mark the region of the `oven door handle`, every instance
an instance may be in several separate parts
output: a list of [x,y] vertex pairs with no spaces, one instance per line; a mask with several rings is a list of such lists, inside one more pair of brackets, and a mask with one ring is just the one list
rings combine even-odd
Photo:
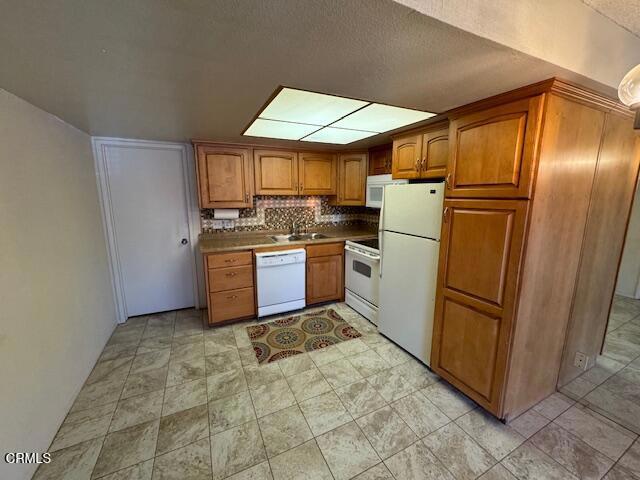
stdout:
[[345,245],[345,250],[369,259],[378,261],[380,258],[379,256],[367,253],[353,247],[349,245]]

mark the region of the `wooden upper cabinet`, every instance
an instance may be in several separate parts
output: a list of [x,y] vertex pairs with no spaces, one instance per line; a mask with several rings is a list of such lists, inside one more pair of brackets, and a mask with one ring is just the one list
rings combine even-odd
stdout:
[[541,95],[467,114],[452,120],[450,126],[448,175],[447,182],[447,196],[452,197],[527,198],[531,197],[537,147],[541,131],[542,107],[542,96]]
[[449,128],[444,129],[428,132],[423,135],[422,151],[423,159],[421,165],[420,178],[445,178],[449,153]]
[[240,208],[251,207],[253,198],[252,181],[252,173],[249,149],[228,147],[221,145],[195,144],[197,163],[197,171],[200,208]]
[[419,178],[420,172],[420,166],[422,158],[422,135],[413,135],[405,137],[399,138],[393,141],[392,163],[392,177],[395,179],[412,179]]
[[255,150],[253,154],[255,185],[255,191],[257,195],[294,195],[298,194],[298,153],[289,151],[267,150]]
[[502,395],[514,309],[528,205],[526,200],[446,200],[442,232],[431,366],[440,375],[494,414],[501,416]]
[[384,145],[386,146],[373,148],[369,152],[369,168],[368,175],[379,175],[392,173],[392,145]]
[[367,153],[354,153],[350,154],[340,154],[338,160],[338,182],[337,205],[356,206],[365,205],[366,197],[367,157]]
[[337,191],[337,160],[335,154],[327,153],[315,153],[303,152],[299,154],[299,193],[302,195],[336,195]]

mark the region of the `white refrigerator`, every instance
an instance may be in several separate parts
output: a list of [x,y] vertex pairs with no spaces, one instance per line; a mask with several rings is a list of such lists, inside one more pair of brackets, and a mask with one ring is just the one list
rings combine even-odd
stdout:
[[379,242],[381,254],[380,279],[379,331],[427,365],[430,365],[431,346],[436,292],[437,274],[444,195],[444,183],[419,183],[421,184],[392,185],[385,188],[379,228]]

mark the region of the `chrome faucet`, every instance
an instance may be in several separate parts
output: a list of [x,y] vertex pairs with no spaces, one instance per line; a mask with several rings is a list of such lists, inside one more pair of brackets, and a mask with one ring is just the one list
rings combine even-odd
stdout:
[[301,234],[300,233],[300,228],[298,223],[295,219],[291,221],[290,234],[297,235]]

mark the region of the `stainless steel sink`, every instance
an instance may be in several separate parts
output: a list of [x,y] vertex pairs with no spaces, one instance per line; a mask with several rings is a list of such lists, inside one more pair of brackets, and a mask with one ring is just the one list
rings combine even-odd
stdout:
[[329,238],[328,236],[321,233],[304,233],[306,234],[301,234],[275,235],[270,237],[274,242],[279,243],[283,243],[295,241],[300,241],[315,240]]

